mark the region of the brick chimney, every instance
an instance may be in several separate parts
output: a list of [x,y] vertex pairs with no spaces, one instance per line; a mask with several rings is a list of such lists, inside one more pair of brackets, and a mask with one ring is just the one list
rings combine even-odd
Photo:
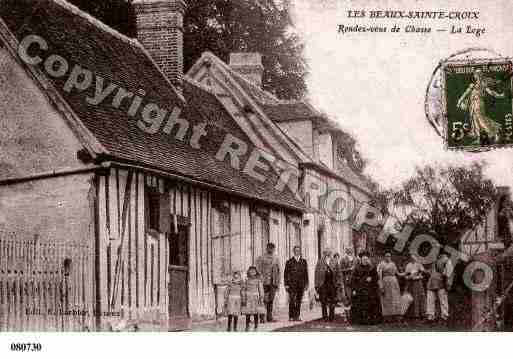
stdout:
[[262,79],[264,68],[262,64],[262,58],[261,54],[257,53],[230,53],[230,67],[235,71],[257,86],[261,87],[262,83]]
[[187,4],[184,0],[134,0],[133,4],[136,17],[137,29],[137,37],[139,41],[151,55],[154,60],[160,67],[163,72],[177,89],[181,94],[183,89],[183,19]]

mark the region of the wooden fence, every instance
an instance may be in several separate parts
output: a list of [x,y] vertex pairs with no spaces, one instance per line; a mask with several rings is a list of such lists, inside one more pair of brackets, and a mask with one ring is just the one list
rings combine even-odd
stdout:
[[86,245],[54,243],[49,239],[42,239],[37,235],[31,235],[0,231],[0,331],[79,331],[93,329],[94,317],[92,310],[92,272],[90,247]]

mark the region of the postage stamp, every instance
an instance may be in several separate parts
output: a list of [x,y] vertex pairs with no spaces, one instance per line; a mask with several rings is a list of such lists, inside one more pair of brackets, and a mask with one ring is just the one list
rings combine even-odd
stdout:
[[459,60],[446,62],[442,65],[443,97],[443,115],[446,120],[445,136],[447,149],[462,149],[475,150],[493,147],[511,146],[513,142],[512,95],[512,59],[499,59]]

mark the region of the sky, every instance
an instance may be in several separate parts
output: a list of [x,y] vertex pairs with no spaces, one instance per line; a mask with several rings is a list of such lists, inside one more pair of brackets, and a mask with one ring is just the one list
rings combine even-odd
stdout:
[[[459,51],[472,47],[479,47],[489,49],[507,57],[513,56],[513,22],[508,14],[513,13],[513,3],[508,0],[484,1],[466,0],[454,0],[450,2],[438,0],[424,1],[379,0],[294,0],[295,24],[306,45],[305,55],[310,71],[307,81],[309,97],[314,104],[338,122],[344,130],[354,135],[359,143],[359,149],[368,161],[367,173],[385,188],[394,187],[413,175],[415,167],[433,163],[446,164],[467,164],[475,160],[484,160],[488,163],[485,174],[498,185],[513,186],[513,149],[498,149],[478,154],[445,150],[442,139],[435,132],[426,119],[424,108],[425,93],[433,71],[440,61]],[[479,20],[425,20],[348,18],[348,10],[369,10],[462,11],[479,11]],[[338,24],[351,25],[378,25],[390,27],[396,24],[403,29],[407,25],[431,27],[433,32],[429,34],[413,33],[357,33],[337,34]],[[485,28],[485,33],[478,37],[473,34],[453,34],[434,31],[439,28],[450,30],[452,25],[465,27],[470,24],[473,28]]]

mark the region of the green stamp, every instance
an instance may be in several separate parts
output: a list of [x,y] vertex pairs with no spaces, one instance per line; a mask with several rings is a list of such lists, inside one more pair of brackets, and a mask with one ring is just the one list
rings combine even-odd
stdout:
[[443,91],[443,102],[446,125],[445,131],[446,147],[450,149],[480,149],[513,145],[512,90],[512,80],[513,68],[512,61],[508,59],[499,59],[487,60],[481,59],[479,60],[468,60],[448,61],[442,65]]

